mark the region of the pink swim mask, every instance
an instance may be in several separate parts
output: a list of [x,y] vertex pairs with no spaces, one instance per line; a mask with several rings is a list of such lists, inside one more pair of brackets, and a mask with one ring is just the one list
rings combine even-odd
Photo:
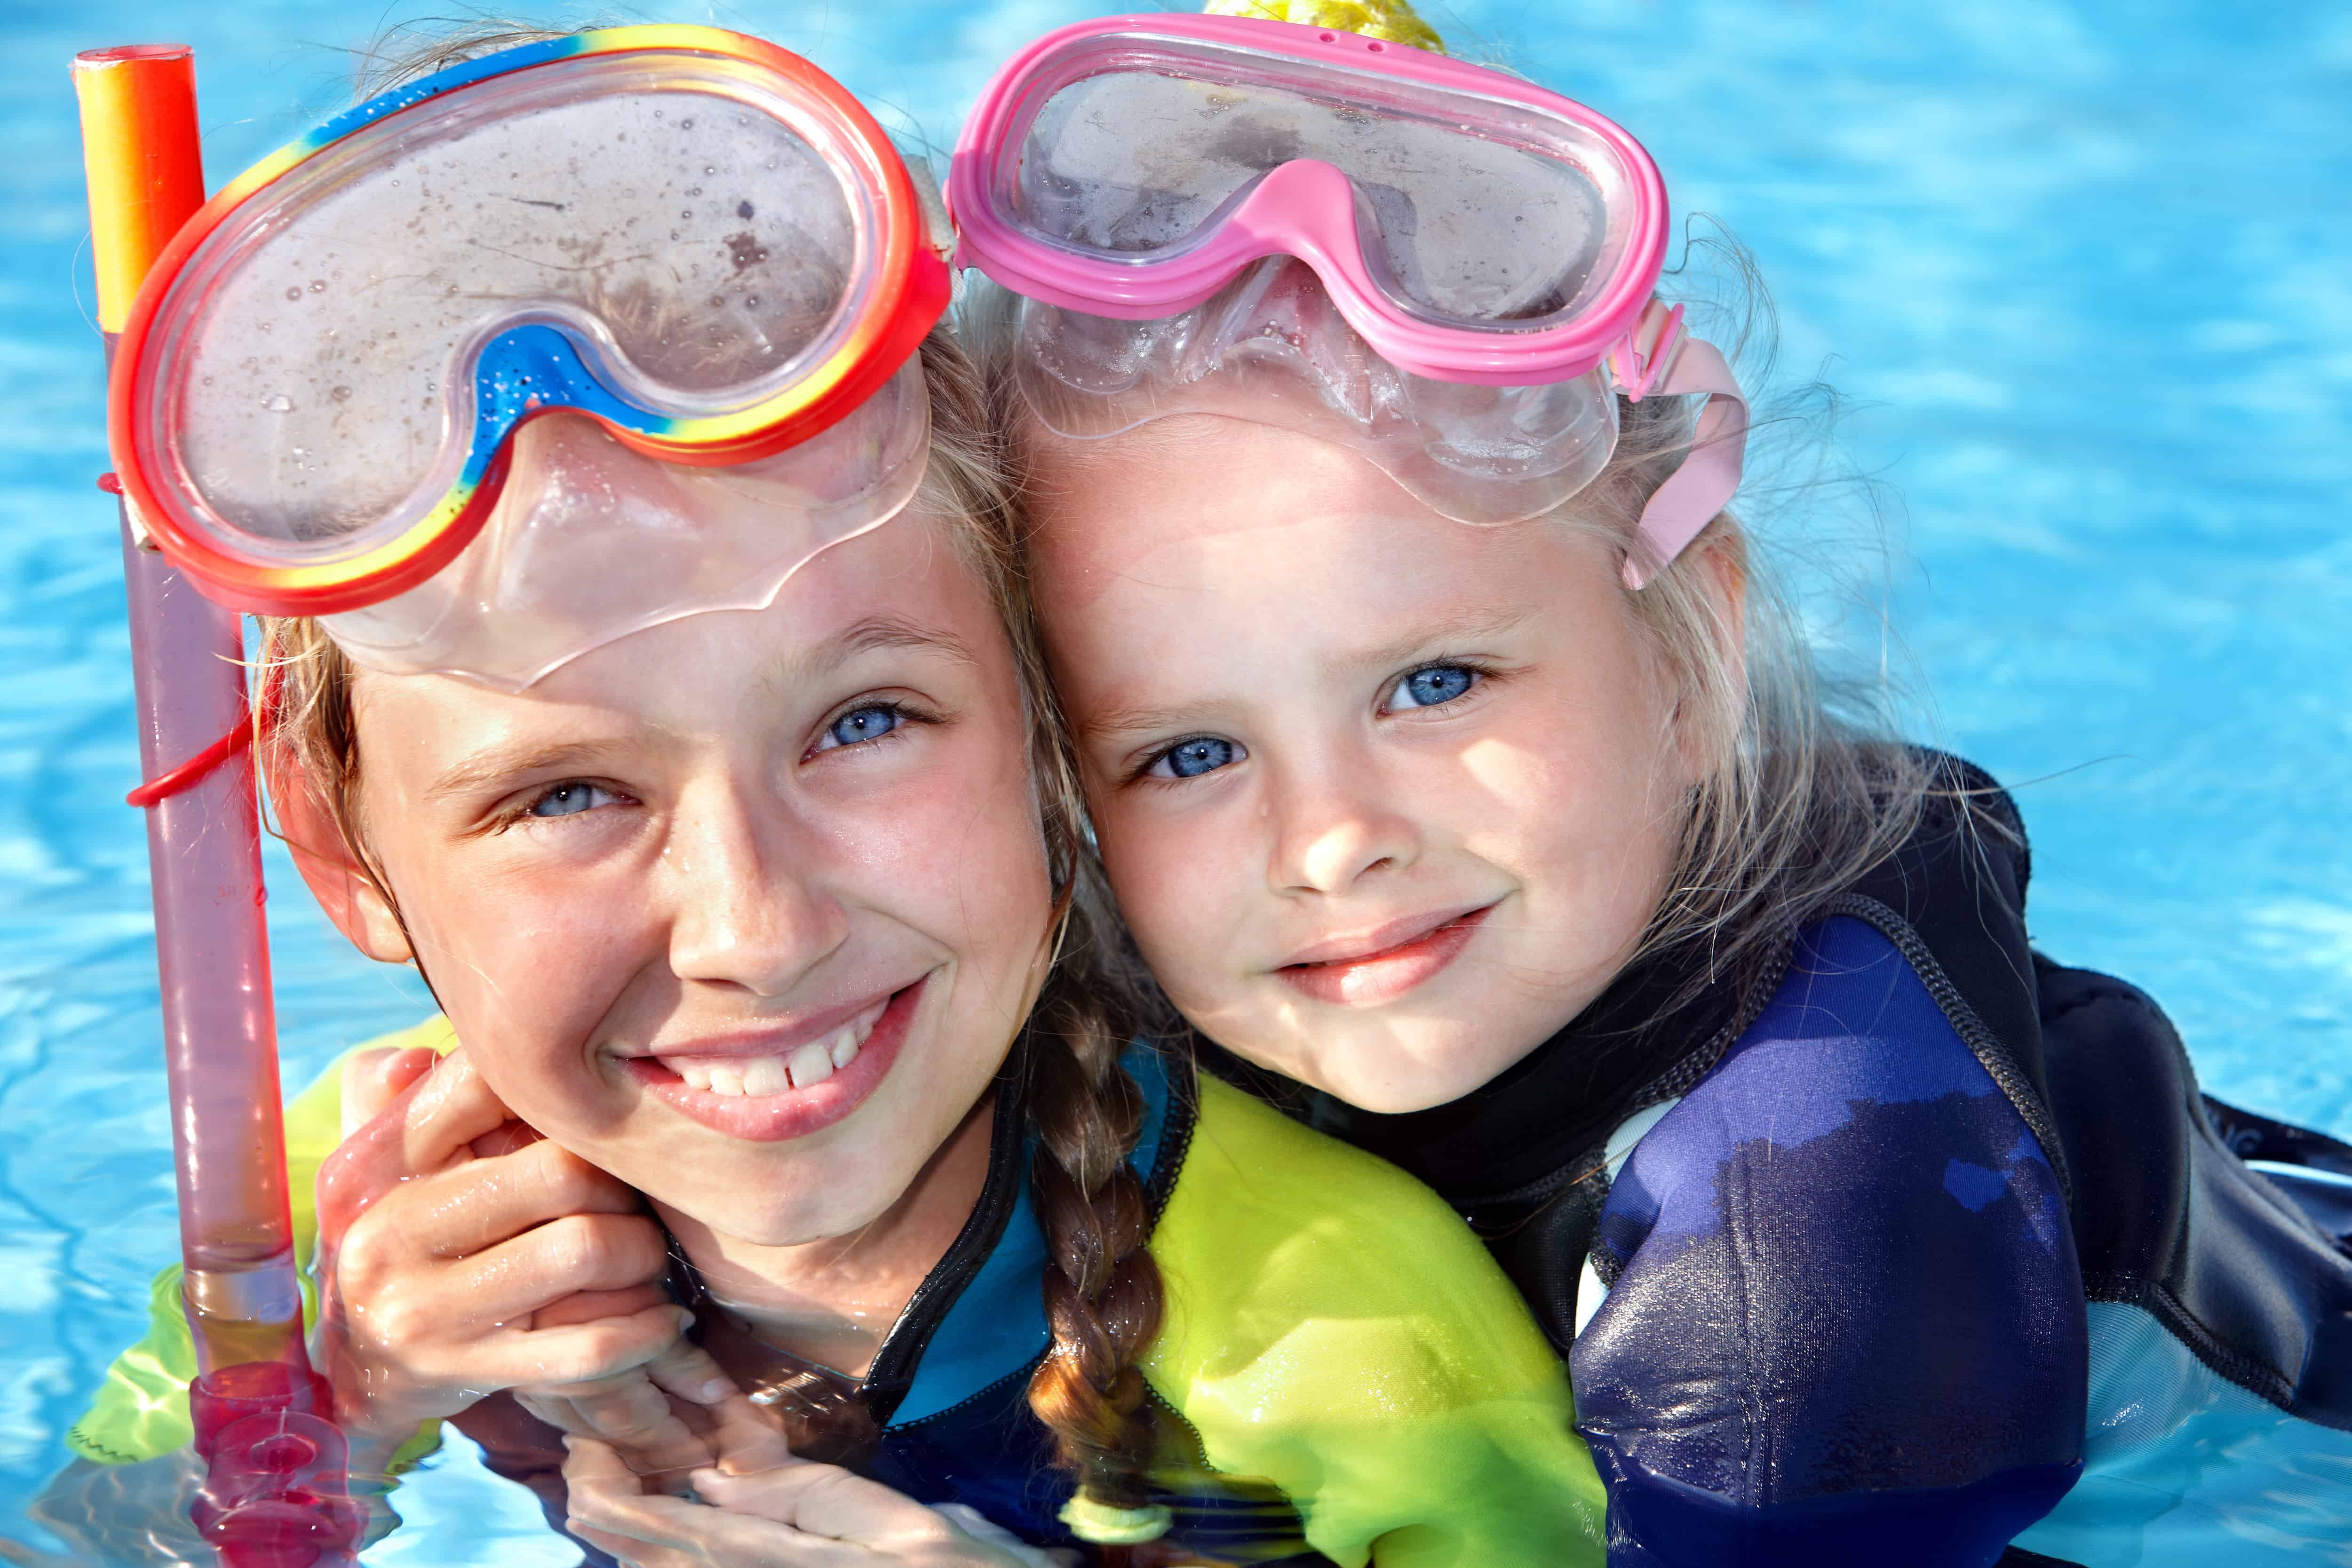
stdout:
[[961,238],[958,259],[1020,295],[1021,384],[1040,418],[1068,437],[1106,436],[1172,413],[1215,412],[1298,428],[1353,446],[1438,512],[1469,523],[1507,523],[1542,514],[1591,483],[1616,446],[1618,395],[1709,394],[1692,453],[1647,506],[1625,574],[1636,586],[1714,518],[1737,486],[1747,420],[1744,402],[1723,360],[1654,299],[1669,227],[1664,182],[1642,146],[1601,115],[1513,78],[1391,41],[1254,18],[1141,15],[1086,23],[1050,33],[1016,55],[988,86],[960,139],[948,196]]

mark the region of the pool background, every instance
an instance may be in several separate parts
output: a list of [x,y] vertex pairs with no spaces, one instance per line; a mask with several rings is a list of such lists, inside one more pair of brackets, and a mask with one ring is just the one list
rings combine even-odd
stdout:
[[[1679,212],[1716,214],[1754,250],[1780,312],[1782,380],[1824,374],[1852,399],[1841,449],[1877,490],[1849,485],[1781,510],[1774,535],[1874,601],[1816,597],[1861,658],[1913,677],[1913,728],[1978,759],[2015,787],[2035,837],[2034,931],[2052,952],[2132,977],[2168,1005],[2214,1091],[2352,1135],[2352,841],[2338,815],[2352,794],[2352,12],[2321,0],[2264,5],[2003,0],[1913,10],[1856,0],[1612,0],[1540,7],[1481,1],[1428,10],[1457,52],[1503,60],[1627,123],[1659,158]],[[0,36],[0,1533],[53,1549],[22,1510],[65,1457],[59,1441],[112,1354],[142,1331],[149,1279],[175,1249],[142,830],[121,799],[138,770],[112,505],[90,487],[106,462],[69,56],[82,47],[169,38],[195,45],[209,174],[215,184],[343,100],[348,57],[383,24],[451,7],[268,0],[214,5],[12,0]],[[639,5],[630,18],[717,21],[809,53],[908,130],[944,147],[991,66],[1045,27],[1118,5],[873,0],[853,6]],[[299,1084],[342,1045],[420,1016],[422,991],[341,946],[273,849],[268,868],[286,1078]],[[412,1525],[370,1553],[371,1563],[568,1563],[522,1497],[454,1453],[400,1494]],[[501,9],[572,23],[617,13],[515,4]],[[1884,559],[1868,548],[1874,496],[1890,539]]]

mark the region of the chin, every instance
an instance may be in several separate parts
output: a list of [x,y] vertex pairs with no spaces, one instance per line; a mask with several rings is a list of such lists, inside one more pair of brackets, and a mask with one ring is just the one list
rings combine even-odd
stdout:
[[1400,1050],[1391,1046],[1348,1052],[1337,1070],[1320,1071],[1307,1080],[1315,1087],[1362,1110],[1379,1114],[1406,1114],[1444,1105],[1474,1092],[1515,1064],[1527,1051],[1475,1052],[1462,1045],[1433,1042],[1423,1049]]

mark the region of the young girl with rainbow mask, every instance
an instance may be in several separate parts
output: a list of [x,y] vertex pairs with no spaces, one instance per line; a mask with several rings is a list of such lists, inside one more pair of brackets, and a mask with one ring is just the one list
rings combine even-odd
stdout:
[[[318,1168],[319,1361],[359,1471],[389,1471],[453,1417],[593,1547],[627,1562],[1036,1563],[1042,1547],[1103,1560],[1536,1566],[1598,1558],[1598,1483],[1572,1436],[1565,1377],[1477,1239],[1425,1188],[1148,1050],[1080,856],[1076,790],[1031,718],[1045,703],[1008,561],[1004,491],[971,367],[936,331],[948,279],[908,171],[860,106],[803,60],[716,29],[648,26],[554,37],[461,63],[366,103],[227,189],[163,258],[123,340],[116,431],[126,486],[159,544],[210,593],[266,612],[259,722],[268,786],[304,875],[335,924],[371,957],[418,965],[446,1016],[303,1097],[288,1118],[295,1162]],[[185,1439],[185,1330],[163,1313],[73,1437],[92,1466],[161,1463]],[[639,1475],[682,1461],[694,1495]]]
[[1033,595],[1104,866],[1142,956],[1188,1021],[1307,1114],[1432,1182],[1486,1236],[1570,1363],[1580,1426],[1606,1484],[1612,1564],[2276,1562],[2352,1530],[2351,1151],[2204,1101],[2169,1025],[2131,986],[2044,960],[2026,941],[2026,836],[2009,799],[1977,770],[1832,718],[1732,511],[1747,413],[1725,362],[1654,295],[1669,236],[1663,180],[1633,138],[1581,104],[1441,54],[1402,9],[1338,5],[1301,26],[1221,3],[1214,16],[1122,16],[1061,29],[1021,51],[986,90],[961,138],[949,195],[966,264],[995,281],[970,319],[1024,460]]

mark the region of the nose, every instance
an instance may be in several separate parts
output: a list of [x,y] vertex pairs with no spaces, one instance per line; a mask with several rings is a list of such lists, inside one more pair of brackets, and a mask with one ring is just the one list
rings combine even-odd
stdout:
[[848,933],[847,911],[825,889],[814,845],[798,844],[782,810],[771,803],[751,800],[731,787],[715,787],[681,800],[663,852],[673,915],[669,945],[670,968],[683,981],[740,988],[762,998],[781,995],[843,944]]
[[1276,892],[1336,894],[1347,891],[1369,876],[1408,868],[1418,858],[1422,841],[1418,826],[1367,758],[1337,755],[1310,771],[1278,779],[1266,808],[1276,820],[1268,880]]

